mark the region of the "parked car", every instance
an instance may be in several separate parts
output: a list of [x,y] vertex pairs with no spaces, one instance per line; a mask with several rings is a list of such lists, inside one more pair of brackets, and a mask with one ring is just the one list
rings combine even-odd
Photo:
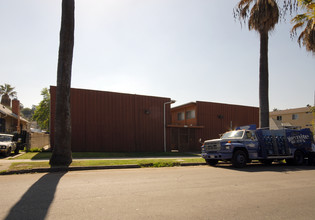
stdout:
[[10,156],[12,151],[16,151],[17,147],[17,144],[15,140],[14,142],[14,135],[6,134],[0,134],[0,153],[4,155],[5,156]]

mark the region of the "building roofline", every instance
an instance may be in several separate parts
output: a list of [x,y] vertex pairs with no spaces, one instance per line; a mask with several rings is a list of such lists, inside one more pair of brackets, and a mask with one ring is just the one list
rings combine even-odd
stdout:
[[[80,90],[84,91],[99,92],[109,93],[113,94],[122,95],[131,95],[136,96],[149,97],[154,98],[167,99],[171,100],[172,99],[168,97],[164,97],[149,95],[144,95],[138,94],[126,93],[110,91],[98,90],[89,89],[81,88],[75,88],[71,87],[71,90]],[[56,88],[56,86],[52,85],[49,86],[52,87]]]
[[195,104],[196,106],[196,102],[190,102],[188,103],[182,104],[178,106],[172,107],[171,110],[176,110],[176,109],[191,105]]
[[216,102],[202,101],[196,101],[198,104],[198,102],[203,103],[209,103],[221,105],[237,106],[243,107],[256,108],[260,108],[256,106],[252,106],[237,104],[223,103]]
[[258,108],[260,107],[253,106],[249,106],[237,104],[221,103],[216,102],[202,101],[194,101],[196,102],[191,102],[187,103],[171,108],[171,110],[176,110],[176,109],[184,107],[190,105],[194,104],[197,105],[199,103],[208,103],[220,105],[238,106],[243,107],[254,108]]
[[[1,104],[0,105],[0,112],[3,114],[7,115],[16,119],[18,119],[18,115],[14,114],[11,109]],[[28,121],[27,120],[20,116],[20,120],[25,122],[28,123],[30,122]]]
[[283,110],[279,110],[271,112],[270,111],[270,116],[282,115],[287,114],[301,113],[305,113],[310,112],[310,111],[309,107],[303,107],[299,108],[295,108]]

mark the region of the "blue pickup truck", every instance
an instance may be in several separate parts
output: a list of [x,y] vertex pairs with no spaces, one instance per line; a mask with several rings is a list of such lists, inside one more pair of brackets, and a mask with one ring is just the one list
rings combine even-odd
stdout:
[[204,142],[201,148],[201,155],[205,160],[208,165],[215,166],[220,161],[230,161],[234,167],[240,168],[245,166],[253,160],[258,160],[265,164],[270,164],[276,160],[281,160],[285,159],[288,164],[300,165],[304,163],[304,159],[312,155],[313,137],[310,129],[302,129],[298,130],[292,129],[285,129],[277,130],[261,129],[251,130],[241,129],[226,132],[218,139],[204,141]]

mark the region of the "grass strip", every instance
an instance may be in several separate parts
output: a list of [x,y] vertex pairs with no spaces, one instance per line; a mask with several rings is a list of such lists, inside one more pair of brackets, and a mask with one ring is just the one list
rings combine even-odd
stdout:
[[[73,161],[70,167],[78,167],[101,166],[106,166],[127,165],[138,165],[142,167],[166,167],[179,166],[183,163],[203,163],[204,159],[200,158],[190,159],[180,158],[182,159],[149,159],[137,160],[133,159],[127,160],[91,160]],[[25,170],[41,168],[49,168],[50,166],[48,161],[46,162],[13,162],[10,167],[8,171]]]
[[[119,158],[146,157],[180,157],[185,156],[183,157],[196,156],[200,156],[200,154],[196,153],[173,153],[169,152],[163,153],[150,153],[152,152],[144,153],[116,153],[96,152],[73,152],[72,155],[73,159],[94,158]],[[26,153],[13,159],[30,159],[34,160],[41,159],[48,159],[50,158],[52,153],[50,152],[28,152]]]

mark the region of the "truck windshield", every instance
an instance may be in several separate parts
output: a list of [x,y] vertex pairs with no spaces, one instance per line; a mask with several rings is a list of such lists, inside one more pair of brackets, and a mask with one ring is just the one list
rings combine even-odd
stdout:
[[8,142],[13,141],[11,139],[13,138],[11,136],[1,135],[0,136],[0,141],[3,142]]
[[240,130],[236,131],[233,131],[227,132],[222,135],[221,139],[225,139],[238,138],[242,138],[244,133],[244,131]]

